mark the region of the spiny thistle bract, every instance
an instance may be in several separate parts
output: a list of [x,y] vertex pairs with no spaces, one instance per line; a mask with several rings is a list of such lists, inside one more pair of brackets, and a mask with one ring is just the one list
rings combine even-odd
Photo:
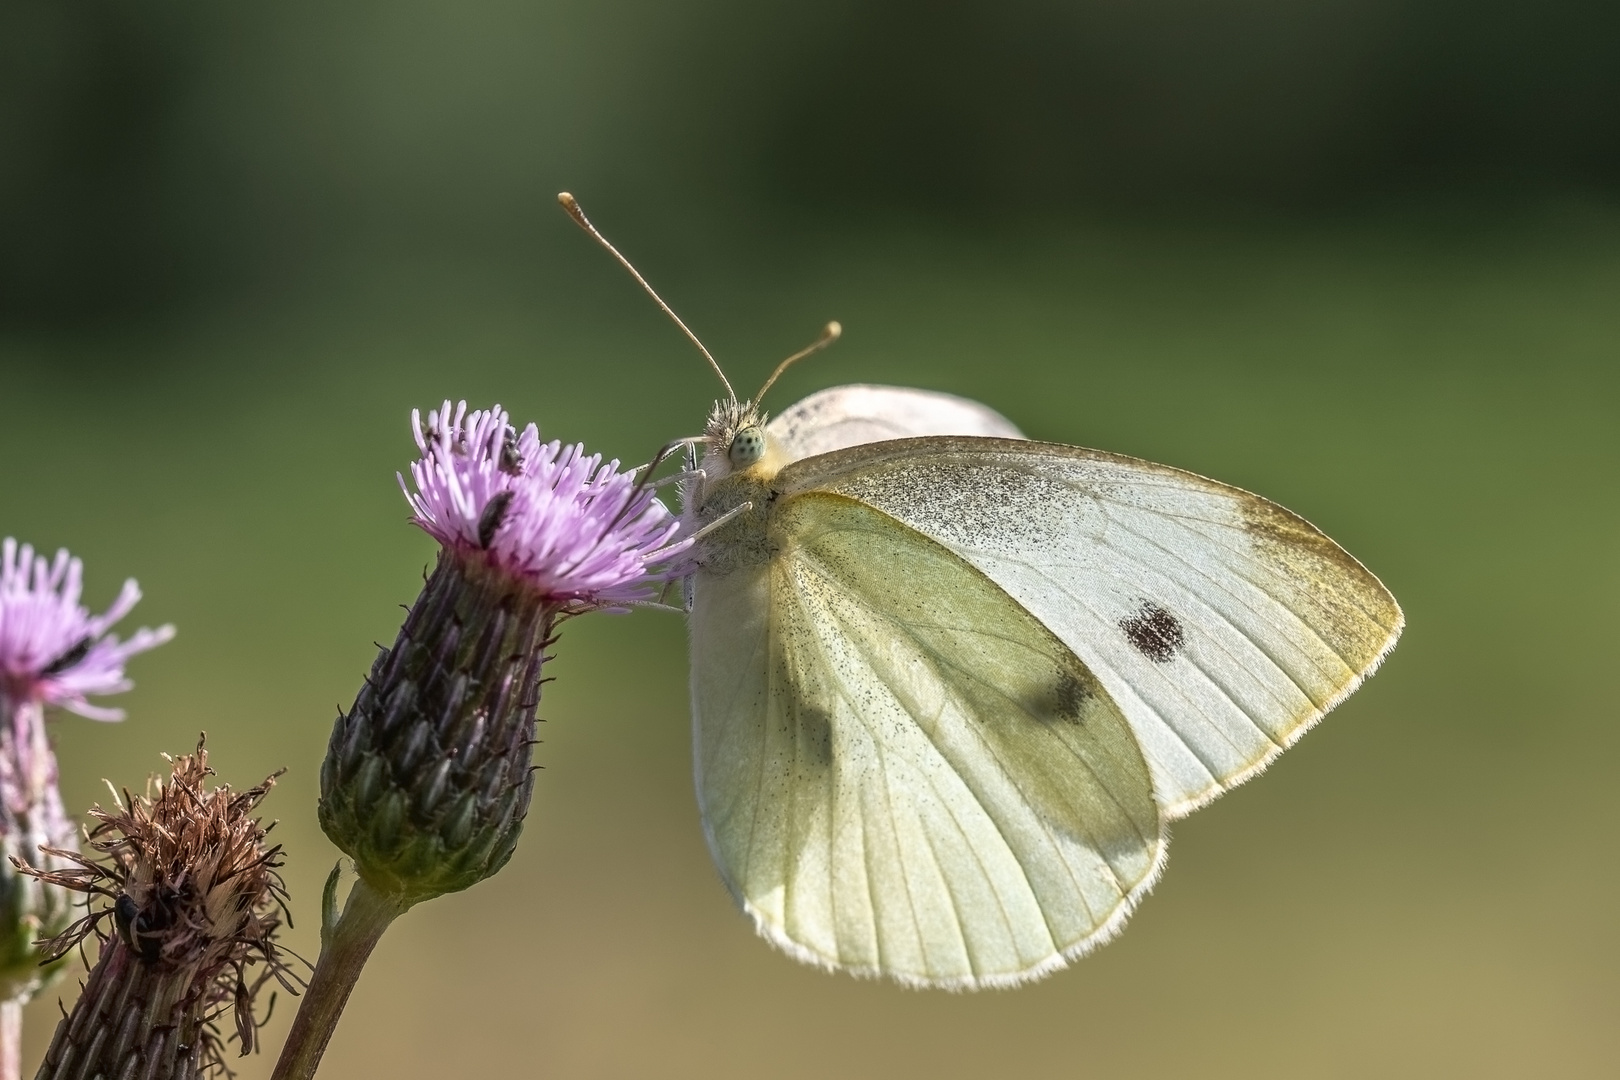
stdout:
[[620,608],[649,598],[688,544],[676,538],[679,525],[644,478],[559,441],[542,444],[534,424],[517,433],[503,410],[473,411],[447,402],[423,424],[413,412],[413,427],[421,458],[410,467],[415,492],[400,478],[416,523],[441,543],[437,564],[390,650],[382,650],[352,709],[337,718],[321,773],[320,819],[324,829],[374,888],[408,905],[469,886],[501,869],[515,847],[532,791],[531,752],[543,661],[559,620],[585,611]]
[[[54,886],[84,894],[89,912],[45,945],[48,958],[59,958],[94,937],[100,953],[73,1011],[60,1022],[37,1077],[41,1080],[87,1080],[96,1076],[185,1080],[228,1071],[224,1045],[234,1037],[243,1056],[257,1048],[256,995],[272,978],[291,993],[298,993],[276,939],[286,913],[286,894],[280,875],[282,847],[266,845],[267,828],[253,813],[280,773],[241,793],[225,785],[209,787],[208,753],[200,741],[196,753],[171,759],[171,778],[150,781],[146,796],[125,796],[113,811],[94,807],[89,813],[98,823],[86,838],[95,857],[55,848],[50,853],[71,866],[60,870],[17,868]],[[222,1038],[213,1022],[228,1010],[233,1013],[235,1034]]]

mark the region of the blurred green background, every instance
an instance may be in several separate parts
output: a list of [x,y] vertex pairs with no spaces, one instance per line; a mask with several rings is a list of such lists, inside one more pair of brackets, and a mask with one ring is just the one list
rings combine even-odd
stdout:
[[[433,545],[408,525],[393,474],[412,458],[407,410],[462,396],[631,461],[696,428],[716,389],[702,362],[551,200],[570,188],[747,388],[833,317],[846,340],[787,377],[773,404],[846,380],[922,385],[985,399],[1036,435],[1163,460],[1262,492],[1313,519],[1383,577],[1408,610],[1407,636],[1377,677],[1270,772],[1178,826],[1169,873],[1118,942],[1036,987],[967,996],[916,993],[804,970],[757,941],[709,867],[689,788],[684,639],[679,617],[648,612],[571,623],[550,672],[535,808],[516,859],[498,878],[410,913],[382,943],[331,1049],[324,1075],[616,1077],[1323,1076],[1612,1076],[1620,1066],[1620,797],[1614,676],[1620,628],[1620,6],[1393,0],[743,4],[740,0],[219,5],[10,0],[0,23],[0,532],[84,555],[93,607],[133,574],[148,593],[129,625],[176,622],[177,641],[135,662],[126,724],[57,724],[68,804],[101,799],[100,777],[131,786],[207,728],[220,774],[237,785],[289,766],[273,798],[299,922],[291,945],[314,959],[319,885],[337,855],[315,826],[316,776],[330,723],[415,594]],[[37,1062],[71,980],[30,1007],[26,1054]],[[265,1039],[277,1048],[293,1010],[283,999]],[[242,1063],[243,1078],[267,1076],[274,1053]]]

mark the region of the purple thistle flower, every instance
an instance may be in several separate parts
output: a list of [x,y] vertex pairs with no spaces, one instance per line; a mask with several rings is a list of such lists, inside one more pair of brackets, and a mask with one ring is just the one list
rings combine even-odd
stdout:
[[6,537],[0,550],[0,693],[14,708],[25,703],[53,704],[94,720],[121,721],[124,712],[89,704],[86,695],[119,693],[133,686],[124,674],[124,662],[130,657],[168,641],[174,634],[173,626],[139,630],[125,643],[107,632],[139,601],[141,593],[134,579],[127,580],[116,600],[103,615],[93,616],[79,603],[82,589],[82,562],[63,549],[51,560],[36,554],[31,546]]
[[439,410],[429,412],[425,430],[416,410],[411,421],[422,458],[410,467],[415,493],[399,478],[417,524],[448,548],[464,553],[481,552],[490,563],[526,581],[548,600],[571,611],[620,606],[651,597],[653,585],[673,577],[672,561],[689,547],[689,542],[675,539],[681,525],[646,484],[596,455],[587,455],[582,444],[542,443],[533,423],[517,433],[500,407],[469,412],[464,401],[453,407],[447,399]]
[[420,458],[399,481],[416,523],[442,544],[435,567],[390,649],[382,650],[348,714],[339,714],[322,767],[320,821],[328,836],[353,859],[368,887],[403,907],[469,886],[498,871],[514,851],[533,791],[532,751],[544,663],[560,622],[583,612],[624,607],[652,597],[655,585],[678,576],[689,540],[678,538],[680,523],[657,498],[653,483],[575,445],[542,442],[534,424],[516,432],[503,409],[476,410],[445,401],[439,410],[411,416]]

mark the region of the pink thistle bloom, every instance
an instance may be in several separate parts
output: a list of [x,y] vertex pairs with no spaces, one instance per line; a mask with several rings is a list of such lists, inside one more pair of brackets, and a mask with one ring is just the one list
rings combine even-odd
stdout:
[[469,887],[501,870],[515,849],[532,798],[536,713],[544,681],[542,669],[562,621],[584,611],[621,608],[652,597],[656,584],[674,579],[684,568],[678,558],[692,546],[644,473],[556,441],[543,444],[534,424],[517,432],[502,409],[472,411],[446,401],[439,410],[411,417],[421,457],[399,481],[418,525],[441,543],[438,560],[390,649],[382,649],[350,710],[337,716],[321,771],[320,823],[327,836],[353,860],[367,885],[403,907]]
[[86,696],[124,692],[133,686],[124,673],[125,660],[172,639],[173,626],[138,630],[129,640],[121,642],[107,631],[125,616],[141,598],[136,581],[127,579],[118,597],[105,613],[95,617],[81,604],[82,562],[59,549],[53,561],[35,553],[31,546],[6,537],[0,550],[0,694],[13,708],[32,703],[58,706],[94,720],[121,721],[124,712],[90,704]]
[[691,545],[675,538],[681,526],[646,483],[598,455],[587,455],[582,444],[542,443],[534,423],[517,433],[502,408],[468,411],[465,401],[452,406],[447,399],[439,410],[429,412],[425,429],[418,411],[412,413],[413,432],[422,457],[409,468],[416,492],[399,478],[417,524],[447,548],[464,554],[479,553],[492,564],[527,582],[548,601],[575,611],[621,606],[651,597],[652,586],[676,575],[671,562]]

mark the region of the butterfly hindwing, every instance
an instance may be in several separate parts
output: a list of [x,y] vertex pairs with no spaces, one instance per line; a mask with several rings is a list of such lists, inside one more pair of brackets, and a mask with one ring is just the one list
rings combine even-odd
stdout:
[[1147,763],[1118,704],[1073,650],[963,558],[869,504],[832,493],[810,491],[785,500],[770,513],[764,559],[721,575],[698,574],[692,640],[707,660],[693,666],[698,795],[712,849],[728,883],[768,937],[804,960],[923,985],[976,986],[1013,982],[1045,971],[1109,936],[1156,874],[1165,849]]
[[867,384],[850,384],[821,390],[794,404],[767,424],[766,431],[789,461],[873,442],[928,435],[966,435],[1022,439],[1022,434],[1011,421],[985,405],[958,396],[931,391]]

